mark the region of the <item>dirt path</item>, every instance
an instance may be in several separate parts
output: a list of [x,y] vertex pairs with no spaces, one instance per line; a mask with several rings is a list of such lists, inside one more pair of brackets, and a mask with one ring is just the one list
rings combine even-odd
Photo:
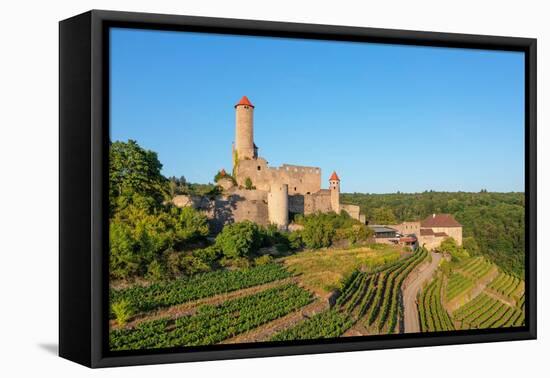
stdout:
[[371,334],[368,330],[363,324],[363,319],[360,319],[350,328],[342,335],[343,337],[356,336],[365,336]]
[[486,288],[484,292],[487,295],[504,303],[508,305],[508,306],[515,307],[516,305],[515,301],[508,298],[499,293],[498,292],[488,288]]
[[441,258],[441,254],[431,252],[432,261],[427,264],[422,264],[419,268],[412,272],[408,279],[403,291],[404,319],[404,332],[409,333],[420,332],[420,327],[416,300],[418,293],[422,287],[423,284],[431,278],[438,265]]

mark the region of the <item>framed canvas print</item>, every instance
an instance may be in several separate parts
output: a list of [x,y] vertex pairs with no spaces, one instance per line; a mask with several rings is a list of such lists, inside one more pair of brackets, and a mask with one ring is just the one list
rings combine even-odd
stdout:
[[536,338],[536,43],[535,39],[102,11],[92,11],[60,22],[60,356],[91,367],[99,367],[528,339]]

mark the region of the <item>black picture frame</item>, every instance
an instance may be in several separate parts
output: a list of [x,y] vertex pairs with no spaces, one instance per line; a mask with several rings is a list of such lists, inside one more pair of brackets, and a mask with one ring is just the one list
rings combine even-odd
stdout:
[[[289,355],[488,342],[535,339],[537,334],[536,293],[536,39],[337,26],[167,15],[93,10],[60,22],[59,83],[59,186],[60,220],[59,231],[59,356],[90,367],[102,367]],[[245,344],[117,353],[108,351],[108,190],[109,57],[108,29],[115,26],[146,29],[328,40],[515,51],[525,52],[525,116],[526,270],[526,327],[517,328],[382,336],[351,337],[303,342]]]

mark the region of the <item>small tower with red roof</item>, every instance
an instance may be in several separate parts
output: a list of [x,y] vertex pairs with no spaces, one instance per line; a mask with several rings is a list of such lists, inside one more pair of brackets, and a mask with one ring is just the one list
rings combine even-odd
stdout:
[[329,179],[329,187],[331,199],[331,206],[332,210],[338,214],[340,213],[340,204],[339,200],[340,192],[340,180],[336,172],[334,170],[333,172]]
[[249,159],[254,159],[257,157],[254,142],[253,119],[254,106],[246,96],[243,96],[235,106],[236,118],[235,141],[233,149],[233,164],[238,163],[238,160]]

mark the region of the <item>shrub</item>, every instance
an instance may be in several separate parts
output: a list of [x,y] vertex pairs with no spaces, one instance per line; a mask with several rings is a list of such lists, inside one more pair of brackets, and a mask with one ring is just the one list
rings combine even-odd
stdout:
[[176,277],[182,273],[180,263],[180,257],[181,253],[172,251],[172,252],[167,253],[166,258],[166,267],[168,272],[172,277]]
[[248,257],[254,253],[260,246],[262,241],[262,238],[257,225],[254,222],[247,221],[237,223],[229,224],[225,226],[220,234],[216,238],[215,246],[222,251],[224,256],[229,258]]
[[266,265],[272,262],[273,260],[273,258],[269,255],[263,255],[259,257],[258,257],[254,260],[254,264],[257,266]]
[[303,248],[304,246],[302,235],[301,231],[292,231],[288,236],[289,245],[292,250],[298,250]]
[[180,275],[188,276],[192,276],[196,274],[201,273],[208,272],[212,270],[211,265],[207,263],[200,258],[193,255],[180,252],[172,252],[167,255],[166,259],[167,263],[166,262],[167,268],[171,276],[176,277]]
[[250,262],[247,258],[241,257],[233,258],[223,257],[220,262],[222,266],[226,267],[231,268],[245,269],[250,267]]
[[211,271],[211,266],[203,261],[201,259],[191,255],[186,255],[182,254],[180,258],[180,269],[181,273],[187,276],[191,276],[199,273],[203,273]]
[[279,253],[284,253],[288,252],[290,248],[288,242],[284,243],[279,243],[275,245],[276,251]]
[[221,251],[215,245],[213,246],[209,246],[205,248],[199,249],[197,249],[192,252],[193,256],[194,256],[199,259],[206,264],[210,265],[214,264],[215,261],[219,259],[221,255]]
[[117,322],[120,326],[124,326],[133,314],[134,312],[132,305],[130,301],[126,299],[122,299],[112,304],[111,309],[115,317]]
[[247,177],[245,180],[245,189],[250,190],[255,189],[255,185],[254,187],[252,181],[250,177]]
[[460,261],[464,259],[469,257],[469,255],[465,249],[458,245],[456,241],[451,236],[442,241],[438,249],[443,252],[450,253],[452,261]]
[[216,175],[214,177],[214,182],[216,183],[221,179],[230,179],[235,185],[236,183],[236,181],[234,177],[223,170],[219,171],[218,171]]
[[167,273],[165,268],[162,263],[155,259],[149,265],[147,271],[146,278],[147,278],[152,281],[156,282],[161,281],[167,278]]

